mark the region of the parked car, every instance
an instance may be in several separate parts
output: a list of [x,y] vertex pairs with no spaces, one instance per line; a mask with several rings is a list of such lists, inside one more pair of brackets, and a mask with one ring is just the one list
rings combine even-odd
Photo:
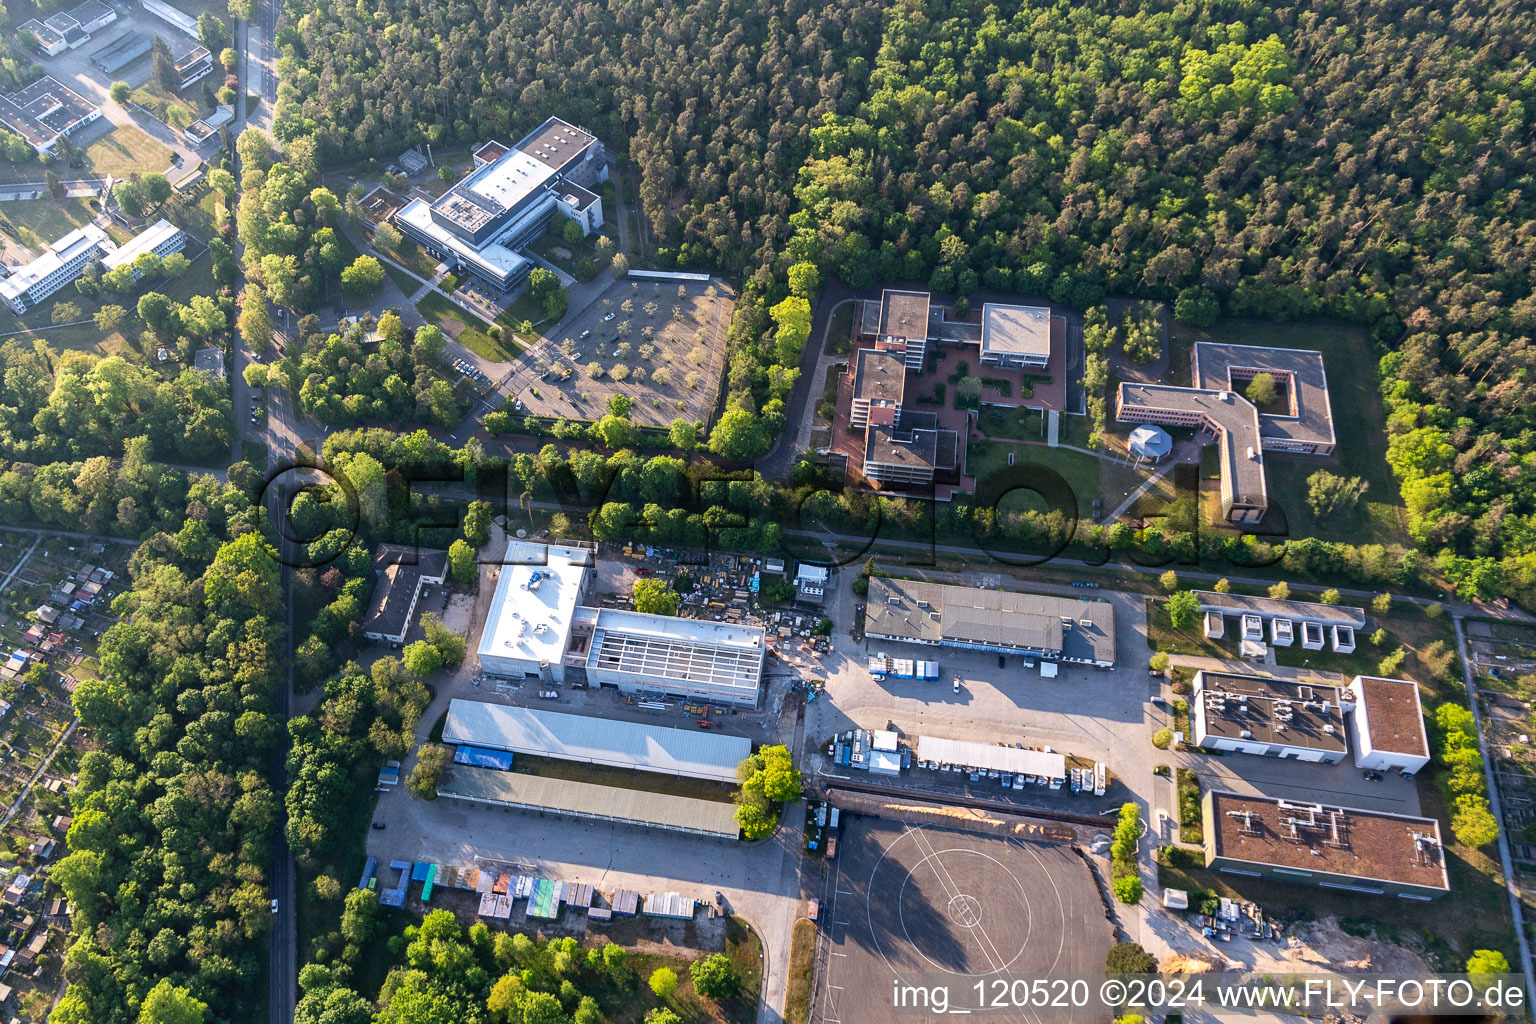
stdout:
[[579,340],[584,340],[591,336],[591,330],[584,330],[579,336]]
[[699,728],[704,729],[708,729],[713,727],[717,727],[716,724],[708,720],[700,719],[696,723]]
[[376,830],[383,830],[386,828],[386,824],[383,822],[372,822],[372,828]]
[[603,322],[610,322],[616,318],[616,313],[610,312],[603,318]]
[[1004,655],[998,655],[998,667],[1002,668],[1006,667],[1006,660]]
[[558,691],[554,690],[540,690],[537,695],[543,699],[558,699],[559,695]]
[[279,910],[279,901],[275,898],[270,901],[270,912],[275,915]]

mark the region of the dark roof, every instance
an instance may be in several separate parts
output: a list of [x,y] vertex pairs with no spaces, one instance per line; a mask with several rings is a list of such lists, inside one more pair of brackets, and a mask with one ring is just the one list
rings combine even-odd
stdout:
[[865,634],[926,643],[963,643],[983,646],[1033,650],[1074,661],[1114,663],[1114,609],[1106,602],[877,577],[871,577],[867,596]]
[[904,338],[927,339],[929,330],[930,293],[926,292],[885,289],[882,294],[877,334]]
[[858,353],[853,394],[855,399],[867,399],[873,401],[901,402],[903,398],[906,370],[904,361],[891,354],[870,349],[861,349]]
[[1341,753],[1347,750],[1339,690],[1331,685],[1265,677],[1204,671],[1197,675],[1195,696],[1206,734],[1231,739]]
[[1420,757],[1429,757],[1422,706],[1417,684],[1409,680],[1395,680],[1361,675],[1357,685],[1360,700],[1359,711],[1367,717],[1371,749]]
[[402,636],[407,628],[410,611],[418,590],[425,579],[440,580],[446,576],[447,551],[388,544],[380,546],[374,557],[374,570],[378,578],[361,626],[364,632],[393,637]]
[[595,136],[560,119],[552,117],[515,144],[515,148],[541,161],[554,170],[559,171],[580,155],[596,140]]
[[[1204,827],[1217,857],[1305,872],[1313,872],[1400,883],[1447,891],[1449,887],[1438,824],[1435,820],[1350,808],[1290,803],[1271,798],[1214,791],[1210,794],[1210,815]],[[1415,839],[1415,835],[1430,837],[1428,842]]]
[[490,140],[481,144],[474,152],[473,157],[486,162],[494,161],[509,151],[511,147],[504,143],[494,140]]

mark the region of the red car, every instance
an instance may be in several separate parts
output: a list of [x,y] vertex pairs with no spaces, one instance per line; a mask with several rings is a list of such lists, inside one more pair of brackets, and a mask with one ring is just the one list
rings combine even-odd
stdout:
[[637,576],[651,576],[654,572],[650,569],[641,567],[634,570],[634,574]]
[[696,724],[702,729],[706,729],[716,727],[716,724],[708,720],[698,720]]

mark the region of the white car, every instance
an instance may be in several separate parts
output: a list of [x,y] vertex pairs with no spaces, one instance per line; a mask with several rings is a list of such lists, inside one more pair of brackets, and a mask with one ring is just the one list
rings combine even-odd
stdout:
[[610,312],[603,318],[603,322],[610,322],[616,318],[616,313]]
[[279,910],[279,901],[275,898],[270,901],[270,910],[273,915],[277,914]]

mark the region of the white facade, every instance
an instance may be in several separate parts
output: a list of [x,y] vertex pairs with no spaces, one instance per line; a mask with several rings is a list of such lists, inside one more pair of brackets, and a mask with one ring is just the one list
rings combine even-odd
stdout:
[[14,271],[10,277],[0,281],[0,297],[12,311],[19,315],[58,290],[78,278],[88,264],[115,251],[115,245],[101,228],[94,224],[87,224],[67,234],[55,242],[38,258]]
[[1356,765],[1362,769],[1417,774],[1430,763],[1427,733],[1417,684],[1410,680],[1394,680],[1357,676],[1348,687],[1356,703],[1352,723]]
[[1356,649],[1355,634],[1351,627],[1344,625],[1334,625],[1332,629],[1332,647],[1335,652],[1343,654],[1351,653]]
[[1294,641],[1294,627],[1291,620],[1278,617],[1270,620],[1270,627],[1271,643],[1278,647],[1290,647]]
[[537,545],[513,541],[508,544],[507,563],[501,567],[496,589],[483,629],[481,641],[477,652],[482,670],[490,675],[513,679],[534,678],[554,682],[565,681],[563,658],[570,639],[572,621],[583,598],[591,570],[592,552],[578,548]]
[[[172,253],[182,251],[186,245],[186,235],[181,229],[162,218],[120,247],[102,258],[103,267],[109,272],[123,265],[131,266],[140,255],[149,253],[162,258]],[[132,276],[136,281],[141,277],[141,273],[135,268]]]

